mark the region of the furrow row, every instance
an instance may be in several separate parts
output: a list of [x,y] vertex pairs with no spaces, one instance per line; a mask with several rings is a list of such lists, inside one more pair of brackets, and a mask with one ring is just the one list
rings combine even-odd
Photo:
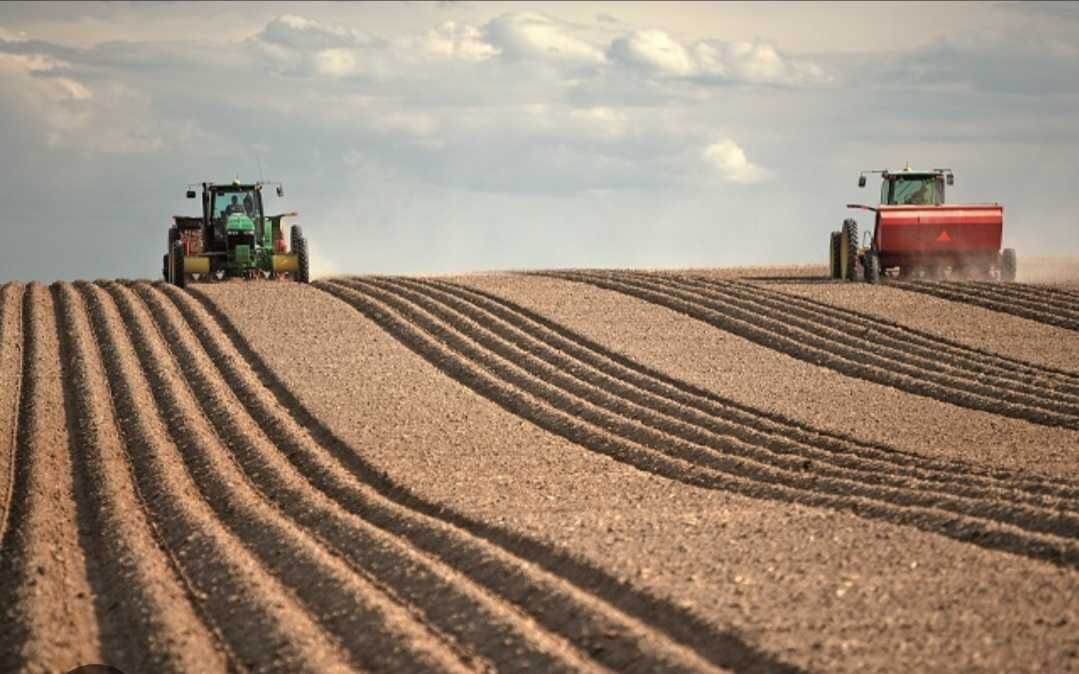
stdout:
[[1072,330],[1079,330],[1079,315],[1069,312],[1062,312],[1040,301],[1018,300],[987,290],[964,284],[954,286],[930,282],[888,281],[889,285],[905,290],[927,294],[945,299],[974,305],[1050,325]]
[[1023,284],[1023,287],[1030,289],[1053,294],[1063,299],[1067,299],[1075,302],[1079,302],[1079,288],[1073,287],[1063,287],[1054,285],[1038,284]]
[[998,355],[964,346],[946,339],[875,317],[772,289],[739,282],[726,282],[694,277],[682,278],[754,299],[778,311],[785,311],[812,321],[820,321],[858,334],[857,339],[879,343],[904,351],[930,367],[957,371],[961,376],[974,377],[988,376],[1018,386],[1020,390],[1037,395],[1045,395],[1076,403],[1079,399],[1079,373],[1040,366],[1002,357]]
[[680,287],[677,281],[658,278],[654,281],[631,277],[589,272],[553,273],[557,277],[583,282],[624,293],[676,310],[767,347],[811,363],[833,369],[844,374],[972,409],[987,411],[1050,426],[1079,430],[1079,416],[1043,407],[1025,397],[991,386],[942,376],[927,378],[928,371],[915,368],[878,355],[875,350],[844,345],[758,311],[751,311],[715,294]]
[[[217,638],[194,611],[188,589],[174,572],[173,562],[159,545],[131,476],[124,440],[117,427],[109,386],[81,296],[68,284],[53,287],[61,310],[59,323],[67,393],[76,422],[72,460],[87,497],[79,500],[81,527],[90,530],[105,587],[98,589],[98,605],[108,602],[105,621],[99,616],[105,660],[127,671],[183,672],[188,671],[225,672],[228,658],[219,646]],[[111,633],[105,634],[104,624],[113,623]],[[120,642],[111,650],[105,647],[116,640]]]
[[[1030,515],[1047,519],[1048,532],[1061,534],[1060,525],[1072,518],[1057,511],[1075,507],[1073,499],[1051,498],[1027,492],[1013,484],[987,481],[961,474],[920,470],[851,452],[847,445],[773,426],[768,433],[760,430],[761,424],[709,400],[681,393],[658,380],[633,372],[537,327],[522,315],[509,313],[465,288],[441,282],[421,282],[394,278],[389,284],[413,288],[442,305],[429,310],[477,342],[500,355],[519,364],[534,361],[526,370],[617,414],[631,418],[654,429],[726,453],[738,455],[790,471],[859,482],[982,501],[1005,510],[1014,506],[1015,524],[1025,522]],[[367,279],[377,284],[388,282]]]
[[287,566],[290,561],[282,547],[288,540],[250,540],[260,535],[260,521],[248,521],[240,516],[221,517],[222,506],[206,483],[221,482],[211,469],[193,467],[200,452],[210,452],[214,441],[190,414],[183,399],[191,395],[176,371],[152,323],[120,289],[113,296],[92,285],[79,287],[90,308],[91,320],[101,350],[121,429],[131,446],[128,456],[147,510],[190,585],[200,608],[233,650],[235,667],[261,671],[348,671],[353,668],[339,645],[318,625],[271,565]]
[[804,285],[836,285],[845,283],[845,281],[833,279],[827,276],[745,276],[737,277],[738,280],[748,283],[754,286],[767,285],[788,285],[793,284]]
[[1079,548],[1075,541],[1049,535],[1032,533],[998,522],[963,516],[935,508],[887,501],[878,491],[878,500],[815,488],[815,480],[785,476],[771,467],[751,466],[665,434],[657,434],[631,419],[604,412],[586,400],[565,393],[509,361],[490,352],[423,309],[363,280],[322,285],[379,323],[392,334],[453,377],[520,416],[585,447],[645,470],[701,487],[727,490],[753,497],[852,511],[866,517],[912,526],[960,540],[1070,566],[1079,562]]
[[758,315],[757,324],[776,330],[779,326],[785,336],[812,347],[829,349],[849,359],[888,371],[906,375],[914,380],[932,382],[951,391],[969,392],[984,399],[995,400],[1037,413],[1059,414],[1079,424],[1079,403],[1075,396],[1030,381],[1021,382],[955,367],[951,361],[915,354],[905,340],[883,340],[871,325],[863,325],[854,336],[844,321],[797,310],[785,302],[761,297],[751,288],[713,285],[707,282],[666,276],[660,282],[652,275],[643,275],[632,272],[618,278],[631,277],[634,283],[654,289],[679,291],[682,297],[691,296],[709,307],[746,321]]
[[17,440],[17,424],[22,371],[22,298],[25,287],[16,283],[5,283],[0,290],[0,543],[4,540],[9,521],[15,466],[15,455]]
[[[703,297],[751,312],[757,312],[777,319],[805,333],[818,335],[832,343],[858,351],[870,352],[873,363],[947,386],[961,388],[989,397],[1000,397],[1008,401],[1079,417],[1079,398],[1066,383],[1063,387],[1043,385],[1037,378],[1018,379],[1008,372],[989,372],[962,362],[952,354],[945,358],[904,338],[892,338],[884,334],[870,321],[858,325],[842,316],[830,316],[796,306],[797,302],[782,298],[768,297],[754,288],[735,284],[722,284],[691,278],[677,277],[671,284],[683,291],[699,293]],[[655,276],[630,274],[635,278],[651,281]]]
[[[1021,301],[1030,301],[1046,305],[1070,314],[1074,317],[1079,315],[1079,299],[1066,291],[1039,286],[1017,283],[972,282],[968,284],[978,289],[992,292]],[[952,287],[964,288],[964,284],[951,282],[944,284]]]
[[[779,456],[764,447],[739,440],[723,430],[711,428],[707,417],[664,402],[656,396],[621,385],[618,381],[602,375],[594,383],[586,380],[587,364],[567,359],[535,343],[515,344],[513,338],[522,334],[501,335],[450,308],[456,303],[432,292],[420,293],[408,289],[409,281],[365,279],[426,312],[494,357],[512,364],[529,375],[581,403],[576,412],[583,419],[631,441],[638,441],[696,464],[751,479],[837,495],[850,495],[907,506],[929,507],[1010,524],[1026,530],[1079,539],[1079,516],[1011,501],[1007,492],[997,492],[1000,501],[973,494],[958,496],[939,484],[886,475],[867,466],[852,468],[823,464],[814,459]],[[546,401],[557,406],[559,396],[548,395]],[[532,353],[529,347],[543,353],[546,358]]]
[[47,289],[35,282],[23,292],[21,309],[22,361],[9,524],[0,543],[0,628],[4,645],[0,652],[0,671],[66,671],[86,662],[101,662],[102,652],[87,561],[81,544],[70,450],[69,422],[65,403],[62,368],[53,301]]
[[[222,368],[222,375],[258,421],[273,432],[274,441],[312,484],[356,514],[450,566],[543,627],[601,663],[619,671],[701,671],[718,665],[744,672],[790,672],[799,671],[744,642],[734,633],[722,631],[682,608],[642,592],[585,561],[523,535],[464,515],[442,504],[426,501],[395,483],[322,425],[288,390],[212,300],[196,289],[192,294],[202,308],[186,300],[188,295],[165,289]],[[339,297],[352,291],[322,283],[317,286]]]
[[1073,321],[1079,321],[1079,306],[1074,299],[1050,290],[1034,290],[1023,284],[1009,284],[978,282],[972,283],[952,281],[940,281],[940,285],[952,291],[990,297],[1005,302],[1011,302]]
[[[803,446],[823,451],[815,455],[841,466],[869,466],[892,473],[969,488],[974,495],[1002,490],[1023,501],[1040,505],[1053,502],[1065,507],[1079,499],[1079,486],[1033,476],[1018,476],[1013,473],[959,462],[931,459],[890,447],[863,442],[848,436],[833,434],[769,412],[755,409],[647,368],[519,305],[477,288],[440,281],[401,281],[434,287],[462,301],[469,316],[487,327],[498,326],[497,318],[554,350],[586,365],[584,369],[574,366],[573,371],[587,377],[593,368],[623,385],[649,392],[674,404],[707,415],[711,428],[779,453],[799,454]],[[528,342],[508,337],[518,345]]]
[[167,403],[171,417],[180,417],[192,442],[180,442],[190,471],[200,475],[200,486],[220,520],[226,523],[285,585],[328,636],[330,643],[341,649],[351,666],[376,671],[398,671],[406,665],[416,671],[463,671],[468,669],[451,643],[380,588],[371,577],[341,555],[341,551],[326,540],[325,531],[309,526],[318,520],[317,514],[306,521],[296,521],[290,514],[316,509],[320,504],[307,503],[308,494],[292,492],[279,502],[273,488],[282,482],[267,487],[260,478],[275,467],[262,458],[276,451],[217,375],[185,324],[165,314],[160,301],[148,305],[146,297],[115,285],[108,289],[136,320],[146,320],[144,334],[156,329],[161,338],[162,356],[171,351],[169,366],[183,383],[181,394]]
[[[167,298],[159,290],[137,285],[137,291],[170,344],[214,428],[225,438],[246,478],[288,517],[325,545],[400,606],[406,606],[412,621],[427,628],[429,641],[438,641],[452,648],[462,662],[473,661],[507,671],[568,671],[589,669],[586,659],[575,654],[571,647],[537,629],[532,621],[522,619],[521,615],[437,559],[424,554],[403,539],[392,536],[358,514],[367,509],[365,489],[326,461],[313,458],[326,454],[282,412],[276,413],[265,403],[252,375],[244,377],[218,337],[217,341],[186,294],[171,289]],[[341,502],[313,485],[300,470],[316,466],[325,481],[332,481]]]

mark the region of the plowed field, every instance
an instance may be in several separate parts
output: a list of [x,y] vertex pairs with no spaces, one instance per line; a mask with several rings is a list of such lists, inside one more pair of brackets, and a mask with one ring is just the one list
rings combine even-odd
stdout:
[[584,270],[439,278],[348,277],[313,283],[208,283],[183,290],[151,282],[6,284],[0,297],[0,671],[56,672],[100,662],[131,672],[313,671],[740,671],[1077,671],[1079,663],[1079,295],[1067,278],[1056,284],[891,283],[876,287],[828,282],[803,269],[657,272]]

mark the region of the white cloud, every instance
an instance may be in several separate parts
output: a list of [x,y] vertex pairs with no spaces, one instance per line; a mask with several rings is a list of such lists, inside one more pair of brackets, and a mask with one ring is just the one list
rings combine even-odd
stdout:
[[357,54],[352,50],[340,48],[318,50],[314,55],[315,72],[332,77],[346,77],[356,74],[358,69]]
[[595,106],[590,108],[576,109],[572,110],[570,114],[572,118],[585,123],[590,130],[608,136],[616,137],[626,134],[629,119],[625,113],[611,107],[601,106]]
[[686,49],[662,30],[645,30],[634,32],[624,37],[614,40],[610,46],[609,53],[613,59],[624,63],[679,76],[689,75],[696,69]]
[[0,26],[0,41],[4,41],[12,43],[25,42],[28,40],[26,33],[9,31],[2,26]]
[[716,171],[724,182],[740,184],[750,184],[762,182],[770,178],[770,172],[749,161],[743,149],[734,141],[728,138],[708,145],[702,152],[702,157],[707,164]]
[[94,89],[68,74],[81,72],[75,64],[41,53],[17,54],[0,53],[0,90],[25,114],[30,126],[26,129],[45,146],[75,156],[141,154],[184,147],[187,141],[205,141],[191,123],[161,118],[152,113],[152,97],[122,82],[107,78],[94,79]]
[[476,62],[485,60],[500,53],[499,49],[485,40],[482,31],[477,27],[453,21],[448,21],[429,31],[421,40],[415,41],[420,48],[433,55],[448,58],[454,58],[466,61]]
[[385,44],[365,32],[340,26],[327,25],[316,20],[294,15],[283,15],[272,20],[252,40],[258,51],[279,73],[293,75],[320,75],[332,78],[344,78],[363,74],[368,75],[382,74],[383,70],[381,62],[375,55],[384,50]]
[[[0,53],[0,74],[18,81],[17,90],[24,100],[33,99],[54,104],[85,101],[94,97],[91,91],[86,85],[69,77],[59,76],[51,73],[62,68],[70,68],[70,64],[44,54],[8,54]],[[65,116],[64,126],[71,126],[70,116]],[[58,110],[51,113],[58,116],[63,112]]]
[[506,56],[512,58],[528,58],[596,64],[606,61],[603,52],[592,44],[573,35],[568,25],[543,14],[532,12],[511,12],[498,17],[486,24],[484,31],[487,41],[498,49]]
[[686,47],[663,30],[638,30],[612,41],[608,53],[612,61],[656,75],[664,75],[677,78],[686,77],[751,84],[811,85],[828,83],[833,79],[817,65],[783,57],[773,45],[763,42],[703,40]]
[[269,22],[257,37],[261,41],[301,50],[317,50],[371,44],[375,39],[365,32],[340,26],[327,25],[312,19],[294,15],[283,15]]
[[37,72],[46,72],[71,65],[49,55],[36,53],[28,54],[8,53],[0,53],[0,68],[8,72],[28,73]]
[[762,42],[744,42],[700,41],[693,46],[692,51],[700,74],[732,81],[757,84],[781,84],[794,85],[825,84],[833,79],[816,64],[784,58],[773,45]]

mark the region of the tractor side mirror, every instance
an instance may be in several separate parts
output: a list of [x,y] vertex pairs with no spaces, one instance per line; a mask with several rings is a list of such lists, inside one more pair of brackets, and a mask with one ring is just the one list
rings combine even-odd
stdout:
[[191,199],[195,198],[197,193],[193,190],[187,190],[186,193],[186,198]]
[[863,175],[859,177],[858,183],[858,187],[863,189],[866,185],[866,177]]
[[946,175],[946,183],[949,187],[950,186],[954,185],[954,175],[950,173]]
[[283,188],[283,186],[279,185],[276,188],[276,193],[278,197],[283,197],[284,193]]

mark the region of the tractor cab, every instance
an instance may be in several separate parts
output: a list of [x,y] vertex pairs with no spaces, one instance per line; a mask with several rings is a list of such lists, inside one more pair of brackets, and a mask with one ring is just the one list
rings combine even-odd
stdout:
[[205,190],[203,204],[207,235],[216,248],[223,246],[240,265],[245,264],[260,248],[272,246],[272,231],[268,232],[263,216],[261,185],[242,185],[234,183],[229,185],[211,185]]
[[[928,171],[913,171],[908,164],[903,170],[897,172],[879,171],[882,179],[880,205],[899,206],[907,205],[916,206],[938,206],[945,203],[945,185],[954,185],[954,176],[950,169],[935,169]],[[859,187],[865,187],[866,177],[864,172],[859,178]]]

